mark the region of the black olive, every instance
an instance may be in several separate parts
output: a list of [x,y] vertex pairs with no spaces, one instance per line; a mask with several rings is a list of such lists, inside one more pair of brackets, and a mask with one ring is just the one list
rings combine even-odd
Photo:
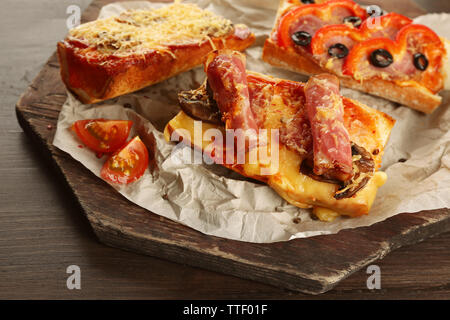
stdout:
[[414,53],[413,59],[414,65],[418,70],[423,71],[427,69],[429,62],[425,55],[424,55],[421,53],[416,53],[415,55]]
[[291,37],[294,43],[301,46],[306,46],[310,44],[312,38],[310,34],[308,32],[302,31],[297,31],[291,35]]
[[347,56],[349,52],[349,50],[345,45],[340,43],[337,43],[329,47],[328,52],[329,55],[333,57],[337,57],[337,58],[341,59]]
[[302,3],[307,4],[313,4],[316,2],[313,0],[301,0]]
[[383,49],[375,49],[370,55],[370,60],[373,65],[377,67],[383,68],[387,67],[391,64],[393,63],[393,56],[387,50]]
[[349,17],[345,17],[343,20],[344,23],[349,23],[353,25],[355,27],[359,27],[361,24],[361,18],[360,18],[356,16],[347,16]]

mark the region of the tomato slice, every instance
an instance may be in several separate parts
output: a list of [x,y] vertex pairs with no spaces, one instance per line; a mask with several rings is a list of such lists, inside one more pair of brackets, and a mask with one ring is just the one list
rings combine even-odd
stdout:
[[370,54],[376,50],[382,49],[390,53],[393,57],[394,62],[401,60],[401,48],[399,48],[393,40],[385,38],[376,38],[360,42],[355,45],[346,58],[343,68],[343,73],[352,76],[357,80],[363,80],[374,77],[378,77],[384,69],[381,69],[371,65],[369,61],[370,57]]
[[[412,23],[412,20],[404,16],[395,13],[391,13],[384,16],[373,18],[369,18],[364,21],[359,29],[353,27],[345,24],[335,25],[328,25],[321,28],[317,31],[311,42],[311,47],[313,55],[320,55],[327,51],[330,46],[337,43],[345,44],[349,50],[357,43],[366,40],[374,38],[384,38],[395,39],[398,33],[404,26]],[[374,19],[379,19],[378,21],[374,21]]]
[[357,4],[350,0],[331,0],[323,4],[311,4],[291,7],[281,18],[278,26],[277,35],[277,42],[279,46],[286,48],[294,45],[290,35],[298,31],[306,31],[313,37],[316,31],[325,25],[335,24],[339,24],[343,23],[343,18],[350,16],[355,16],[363,20],[367,19],[367,12]]
[[[446,50],[443,42],[435,32],[429,28],[423,25],[418,25],[412,24],[402,28],[399,32],[397,36],[396,42],[408,51],[411,55],[418,54],[423,54],[428,61],[428,67],[423,71],[418,71],[418,76],[417,81],[426,87],[434,93],[436,93],[442,89],[444,84],[444,77],[441,72],[444,61]],[[412,60],[411,63],[415,63]]]
[[74,131],[83,143],[89,148],[98,153],[112,153],[122,147],[127,140],[130,130],[133,124],[133,121],[123,120],[89,119],[91,120],[80,120],[75,122],[73,126]]
[[105,180],[115,183],[123,184],[127,184],[137,180],[143,175],[148,166],[149,160],[148,150],[138,135],[130,141],[126,145],[111,156],[104,164],[101,171],[101,177]]
[[[324,26],[317,30],[311,41],[311,50],[313,57],[321,66],[334,72],[339,75],[342,75],[342,67],[348,53],[354,46],[360,42],[374,38],[395,39],[398,33],[404,26],[412,23],[412,20],[399,14],[392,13],[379,17],[366,19],[358,29],[349,24],[329,25]],[[331,54],[329,50],[333,50]]]
[[311,47],[313,55],[321,55],[327,52],[330,46],[337,43],[341,43],[345,45],[350,50],[354,43],[364,40],[364,35],[357,29],[351,27],[347,25],[328,25],[319,29],[316,33],[311,42]]
[[413,21],[407,17],[396,13],[389,13],[379,17],[370,17],[363,22],[360,27],[360,31],[364,34],[365,38],[388,38],[394,40],[399,32],[403,27],[412,23]]
[[[363,41],[354,46],[347,57],[343,67],[343,73],[349,75],[358,80],[364,80],[382,75],[384,79],[404,81],[411,80],[415,80],[434,93],[442,89],[443,85],[443,76],[440,72],[445,54],[445,49],[443,44],[439,37],[432,30],[425,26],[410,24],[403,27],[397,34],[395,41],[388,38],[377,38]],[[372,52],[379,49],[387,50],[393,57],[393,64],[387,68],[382,69],[374,67],[370,63],[369,58]],[[422,54],[428,62],[426,70],[419,70],[415,68],[413,58],[415,54]]]

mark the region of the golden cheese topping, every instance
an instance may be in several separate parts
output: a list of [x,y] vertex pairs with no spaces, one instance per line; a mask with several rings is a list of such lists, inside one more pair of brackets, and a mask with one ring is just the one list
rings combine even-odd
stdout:
[[[338,200],[333,197],[337,190],[337,186],[333,184],[315,180],[306,175],[302,174],[299,169],[302,159],[297,152],[289,150],[286,146],[280,145],[279,152],[279,165],[276,166],[276,170],[272,170],[273,162],[267,165],[260,162],[254,164],[246,163],[240,166],[223,164],[227,167],[245,176],[260,180],[266,183],[291,204],[303,208],[318,207],[330,209],[326,212],[322,209],[316,209],[314,211],[321,220],[328,221],[332,220],[335,212],[342,215],[357,216],[368,213],[376,196],[377,189],[385,183],[387,177],[384,172],[375,172],[365,187],[356,193],[353,197]],[[207,146],[212,142],[201,138],[196,141],[192,138],[194,135],[194,120],[181,111],[165,126],[164,135],[167,141],[171,141],[171,136],[174,131],[180,135],[187,134],[185,142],[190,141],[192,146],[207,153],[208,155]],[[202,137],[204,137],[206,131],[210,129],[218,129],[222,131],[223,127],[208,123],[202,123]],[[273,174],[261,176],[261,170],[263,167],[268,168]]]
[[90,22],[79,26],[69,31],[69,39],[74,38],[81,41],[89,46],[95,46],[100,53],[111,55],[124,56],[133,53],[140,54],[144,53],[150,49],[166,51],[168,46],[200,43],[210,40],[210,37],[222,37],[234,29],[231,21],[200,8],[193,4],[175,3],[155,10],[129,10],[117,16]]

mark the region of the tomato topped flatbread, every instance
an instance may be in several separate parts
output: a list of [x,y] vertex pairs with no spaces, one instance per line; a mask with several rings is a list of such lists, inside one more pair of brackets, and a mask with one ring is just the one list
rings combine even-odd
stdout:
[[446,40],[440,37],[431,29],[423,25],[414,24],[412,20],[398,13],[383,13],[379,16],[371,11],[367,11],[351,0],[331,0],[318,3],[292,0],[281,1],[275,24],[270,37],[265,41],[262,59],[271,64],[309,75],[327,72],[337,75],[342,85],[376,95],[411,107],[426,113],[432,112],[441,102],[441,98],[438,94],[444,87],[447,76],[446,63],[448,56]]

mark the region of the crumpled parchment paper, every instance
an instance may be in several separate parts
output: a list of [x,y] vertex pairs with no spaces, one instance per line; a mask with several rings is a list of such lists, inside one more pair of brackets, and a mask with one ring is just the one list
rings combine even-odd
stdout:
[[[53,144],[70,155],[98,176],[106,157],[98,159],[95,154],[86,148],[80,148],[81,143],[70,129],[74,121],[88,118],[130,119],[135,122],[130,138],[138,134],[146,141],[154,139],[157,169],[151,173],[149,169],[140,180],[126,186],[113,185],[122,196],[154,213],[179,222],[206,234],[249,242],[267,243],[325,234],[332,234],[344,229],[371,225],[399,213],[450,207],[450,92],[444,92],[443,104],[431,115],[425,115],[403,106],[346,88],[341,89],[343,95],[356,99],[391,116],[397,120],[384,155],[382,169],[389,176],[386,184],[379,189],[377,197],[369,215],[358,218],[341,217],[332,222],[323,222],[311,219],[310,210],[300,209],[289,204],[267,186],[250,182],[218,165],[190,164],[186,156],[187,149],[165,141],[162,131],[166,123],[179,111],[176,95],[181,90],[197,88],[205,77],[202,66],[161,83],[124,96],[94,105],[84,105],[70,95],[61,111]],[[198,0],[198,5],[221,15],[237,23],[244,23],[258,36],[255,45],[247,50],[247,69],[291,80],[306,80],[303,76],[270,66],[261,60],[262,45],[273,25],[278,1],[258,0]],[[420,16],[415,20],[432,27],[442,36],[450,39],[450,15],[446,14]],[[137,1],[138,2],[113,3],[102,8],[100,18],[116,14],[128,8],[155,8],[166,4]]]

